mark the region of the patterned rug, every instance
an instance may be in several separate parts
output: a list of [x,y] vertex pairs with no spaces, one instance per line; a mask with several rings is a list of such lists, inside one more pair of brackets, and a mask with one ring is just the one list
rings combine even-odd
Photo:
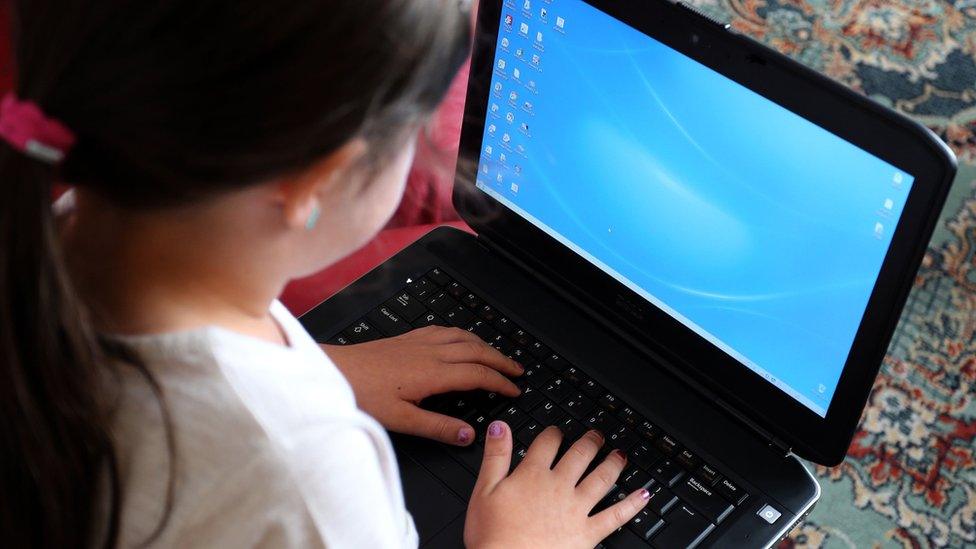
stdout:
[[812,515],[780,547],[976,547],[976,253],[976,0],[696,0],[698,7],[786,54],[929,126],[952,146],[960,160],[960,172],[925,260],[846,460],[837,468],[813,467],[825,491]]

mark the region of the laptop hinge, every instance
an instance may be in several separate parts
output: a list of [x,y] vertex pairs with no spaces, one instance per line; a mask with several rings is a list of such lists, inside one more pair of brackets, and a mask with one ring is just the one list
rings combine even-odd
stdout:
[[[720,397],[700,382],[688,376],[678,375],[696,391],[701,393],[722,410],[740,422],[745,427],[753,432],[759,439],[764,441],[769,449],[780,458],[785,458],[792,455],[792,447],[782,441],[757,424],[750,418]],[[557,282],[550,280],[542,273],[535,269],[513,252],[484,234],[478,234],[476,239],[479,245],[514,264],[518,268],[524,271],[573,303],[577,306],[592,314],[604,316],[590,306],[567,292]],[[655,355],[658,354],[625,336],[624,341],[630,341],[638,352]]]

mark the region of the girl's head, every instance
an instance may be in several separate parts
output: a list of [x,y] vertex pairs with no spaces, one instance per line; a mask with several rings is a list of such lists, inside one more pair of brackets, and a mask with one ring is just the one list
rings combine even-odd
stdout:
[[[100,470],[113,464],[106,412],[97,393],[98,367],[111,352],[92,335],[64,270],[50,210],[51,187],[56,178],[72,185],[106,208],[129,212],[188,211],[244,194],[254,197],[255,223],[274,224],[292,243],[314,253],[298,254],[290,268],[296,276],[328,264],[364,242],[386,221],[399,199],[413,150],[413,136],[441,99],[467,52],[468,23],[456,0],[308,0],[297,2],[238,0],[175,0],[150,4],[129,0],[22,0],[14,3],[12,12],[17,96],[35,103],[74,132],[78,142],[59,166],[46,165],[0,143],[0,442],[5,457],[0,461],[0,529],[13,545],[76,545],[99,529],[90,510]],[[117,517],[118,499],[113,497],[111,517]]]

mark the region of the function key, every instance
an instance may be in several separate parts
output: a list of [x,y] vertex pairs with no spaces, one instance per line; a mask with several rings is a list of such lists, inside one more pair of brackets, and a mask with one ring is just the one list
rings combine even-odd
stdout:
[[592,379],[586,379],[580,386],[580,388],[585,395],[594,400],[599,400],[604,395],[604,391],[602,387]]
[[474,314],[468,310],[457,304],[457,306],[443,314],[445,319],[450,325],[456,327],[466,327],[474,318]]
[[496,310],[491,306],[487,304],[483,304],[477,308],[476,313],[482,318],[490,322],[494,322],[499,316]]
[[507,335],[512,333],[517,327],[507,317],[499,316],[493,320],[494,327],[502,333]]
[[434,293],[437,288],[432,282],[426,278],[421,278],[414,281],[407,286],[407,290],[419,299],[424,300]]
[[482,301],[474,293],[468,292],[462,296],[460,300],[462,304],[470,309],[478,309],[482,305]]
[[562,372],[564,370],[569,367],[569,364],[560,356],[552,352],[545,361],[546,365],[558,372]]
[[642,422],[642,418],[631,408],[628,406],[622,408],[617,412],[617,416],[622,422],[630,427],[637,427]]
[[673,456],[678,449],[678,444],[670,435],[664,434],[654,442],[655,444],[661,452],[668,456]]
[[648,420],[643,420],[636,428],[637,432],[647,440],[652,441],[656,436],[658,432],[658,428]]
[[725,497],[735,505],[739,505],[744,501],[748,494],[727,478],[720,481],[716,486],[716,491]]
[[420,301],[408,292],[404,291],[397,295],[386,303],[391,310],[401,315],[406,321],[411,322],[415,320],[427,310]]
[[540,342],[534,340],[528,347],[529,352],[534,356],[541,359],[547,356],[551,353],[551,350],[546,346]]
[[364,320],[362,320],[346,329],[343,333],[352,343],[361,343],[381,338],[381,336],[375,328]]
[[621,402],[613,395],[608,393],[602,396],[598,402],[599,405],[611,412],[615,413],[619,411],[622,407]]
[[583,381],[587,377],[574,366],[570,366],[563,371],[563,376],[568,382],[574,386],[579,386]]
[[453,281],[446,285],[446,291],[455,299],[461,299],[461,297],[468,293],[468,290],[457,282]]
[[524,329],[519,328],[512,331],[511,337],[522,347],[527,347],[531,349],[532,345],[535,341],[533,337],[527,333]]
[[675,459],[690,471],[694,471],[697,467],[700,461],[696,455],[686,448],[678,452]]
[[697,471],[698,476],[709,485],[714,485],[720,475],[713,467],[706,463],[701,463]]
[[442,287],[452,282],[452,280],[449,275],[448,275],[438,268],[433,268],[426,276],[435,284]]

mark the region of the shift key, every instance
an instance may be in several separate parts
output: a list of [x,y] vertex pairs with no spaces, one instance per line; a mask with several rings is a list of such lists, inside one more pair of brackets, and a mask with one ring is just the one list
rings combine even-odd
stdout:
[[677,484],[673,489],[674,493],[681,499],[700,511],[707,518],[712,522],[719,523],[732,512],[733,506],[723,497],[717,494],[715,490],[696,478],[688,476],[684,481]]
[[653,538],[652,543],[655,548],[662,549],[682,548],[693,549],[716,527],[698,513],[684,504],[676,506],[665,518],[666,526]]

